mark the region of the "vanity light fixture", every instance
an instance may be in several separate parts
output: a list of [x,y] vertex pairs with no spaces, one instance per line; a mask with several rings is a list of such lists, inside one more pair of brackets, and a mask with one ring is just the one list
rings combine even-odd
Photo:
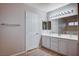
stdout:
[[71,10],[67,11],[68,13],[69,15],[71,12]]
[[67,11],[61,12],[58,14],[53,15],[55,16],[50,16],[50,18],[52,18],[64,15],[69,14],[73,12],[73,10],[69,10]]
[[64,13],[65,14],[67,14],[66,10]]
[[63,11],[61,14],[64,15]]

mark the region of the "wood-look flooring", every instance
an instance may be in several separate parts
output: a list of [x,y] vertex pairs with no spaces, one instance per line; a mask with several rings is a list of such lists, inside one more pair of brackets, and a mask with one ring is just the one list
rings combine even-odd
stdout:
[[23,54],[22,54],[18,56],[62,56],[57,53],[44,48],[37,48],[39,49],[34,49]]

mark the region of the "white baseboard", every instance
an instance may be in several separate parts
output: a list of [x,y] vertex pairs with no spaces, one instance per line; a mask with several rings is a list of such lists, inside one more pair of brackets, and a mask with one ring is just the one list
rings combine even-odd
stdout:
[[[27,52],[33,50],[33,49],[29,49],[31,50],[22,51],[11,55],[9,56],[19,56],[19,55]],[[33,48],[35,49],[39,49],[37,48]]]
[[9,56],[17,56],[26,52],[27,51],[23,51],[16,53],[12,55]]

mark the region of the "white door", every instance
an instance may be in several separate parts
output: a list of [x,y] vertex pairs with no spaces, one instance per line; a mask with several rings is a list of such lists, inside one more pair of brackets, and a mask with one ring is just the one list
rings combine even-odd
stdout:
[[38,47],[40,42],[40,21],[38,15],[32,12],[26,12],[26,50],[30,50]]

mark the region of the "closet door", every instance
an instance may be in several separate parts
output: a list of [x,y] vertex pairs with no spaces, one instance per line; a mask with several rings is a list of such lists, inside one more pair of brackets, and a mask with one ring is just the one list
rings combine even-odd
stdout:
[[39,47],[40,39],[40,22],[38,14],[35,13],[31,11],[26,11],[26,49],[27,51],[32,49],[37,48]]

